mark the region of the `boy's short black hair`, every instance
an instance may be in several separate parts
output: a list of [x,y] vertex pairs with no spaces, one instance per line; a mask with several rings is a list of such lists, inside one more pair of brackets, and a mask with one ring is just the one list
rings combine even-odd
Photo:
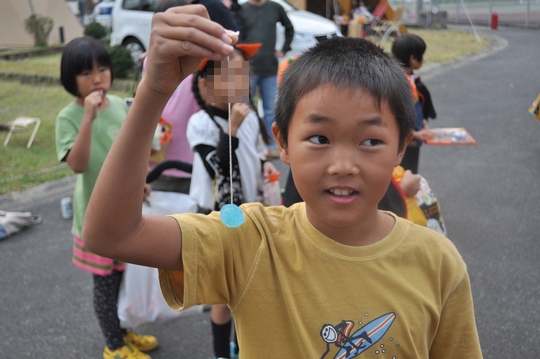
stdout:
[[390,54],[386,53],[380,48],[367,40],[359,38],[345,38],[337,37],[321,42],[306,52],[290,65],[284,73],[282,82],[279,86],[274,121],[286,145],[288,140],[288,126],[298,102],[301,98],[320,86],[325,85],[334,85],[341,89],[348,89],[352,91],[365,91],[376,99],[379,105],[383,102],[387,102],[397,122],[399,129],[399,146],[401,150],[406,138],[413,130],[416,117],[410,84],[403,69]]
[[422,61],[424,54],[426,50],[426,44],[422,38],[417,35],[409,33],[405,33],[397,37],[394,41],[391,49],[392,53],[401,64],[406,68],[410,67],[410,59],[411,55],[418,61]]
[[61,72],[60,76],[61,82],[65,89],[74,96],[78,97],[79,93],[76,80],[76,76],[87,70],[92,70],[94,61],[100,66],[109,67],[111,72],[111,86],[114,76],[111,57],[101,42],[88,36],[73,39],[68,43],[64,49],[61,60]]

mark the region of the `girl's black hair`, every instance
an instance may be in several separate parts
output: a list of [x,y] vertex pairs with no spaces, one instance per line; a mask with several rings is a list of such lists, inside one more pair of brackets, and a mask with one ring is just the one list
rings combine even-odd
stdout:
[[[201,78],[207,79],[208,68],[214,68],[215,62],[210,60],[206,64],[202,70],[198,70],[193,74],[192,83],[192,91],[196,100],[198,105],[215,121],[213,115],[208,106],[202,98],[200,94],[198,83],[198,79]],[[258,119],[259,125],[260,133],[265,144],[270,144],[271,140],[264,123],[254,105],[250,94],[249,99],[249,104],[254,111]],[[239,54],[245,59],[242,51],[235,49],[235,53]]]
[[410,59],[411,55],[418,61],[422,61],[424,54],[426,50],[426,45],[423,39],[417,35],[409,33],[405,33],[395,39],[393,43],[391,51],[395,58],[401,63],[403,67],[407,68],[411,67],[410,63]]
[[111,86],[114,78],[114,75],[111,57],[101,42],[92,37],[86,36],[73,39],[68,43],[64,49],[61,60],[60,77],[62,85],[68,92],[77,97],[80,96],[77,85],[76,76],[81,74],[83,71],[92,70],[95,61],[100,66],[104,66],[109,68],[111,72]]

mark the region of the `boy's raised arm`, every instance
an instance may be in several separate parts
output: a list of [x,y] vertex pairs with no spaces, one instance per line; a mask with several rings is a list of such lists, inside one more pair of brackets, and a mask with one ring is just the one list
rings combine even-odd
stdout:
[[176,221],[169,217],[145,216],[141,214],[146,171],[153,135],[163,109],[169,98],[182,80],[195,70],[203,57],[219,60],[233,52],[232,43],[236,40],[236,36],[227,32],[219,25],[210,21],[204,6],[194,5],[173,8],[154,16],[145,76],[138,87],[136,98],[102,168],[87,209],[83,227],[83,238],[86,246],[96,254],[128,262],[163,268],[181,269],[181,233]]

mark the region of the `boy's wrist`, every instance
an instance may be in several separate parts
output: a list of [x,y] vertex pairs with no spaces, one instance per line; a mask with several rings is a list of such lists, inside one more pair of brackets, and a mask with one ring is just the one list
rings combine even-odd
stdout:
[[159,111],[159,118],[163,109],[174,92],[175,91],[169,92],[171,93],[157,91],[146,82],[144,77],[139,84],[137,88],[137,93],[135,97],[132,107],[138,103],[144,103],[144,108],[147,110],[155,109],[154,110],[157,114]]
[[176,88],[170,92],[166,92],[160,91],[154,88],[148,84],[148,79],[144,76],[141,81],[137,87],[137,93],[141,90],[145,92],[148,96],[157,102],[161,101],[161,99],[166,99],[165,104],[168,100],[172,95],[176,89]]

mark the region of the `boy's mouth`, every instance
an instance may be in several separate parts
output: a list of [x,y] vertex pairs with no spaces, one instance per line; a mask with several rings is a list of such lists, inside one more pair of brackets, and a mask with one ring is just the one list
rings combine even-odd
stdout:
[[332,194],[336,196],[342,197],[346,197],[352,195],[355,191],[348,189],[329,189],[328,191]]

